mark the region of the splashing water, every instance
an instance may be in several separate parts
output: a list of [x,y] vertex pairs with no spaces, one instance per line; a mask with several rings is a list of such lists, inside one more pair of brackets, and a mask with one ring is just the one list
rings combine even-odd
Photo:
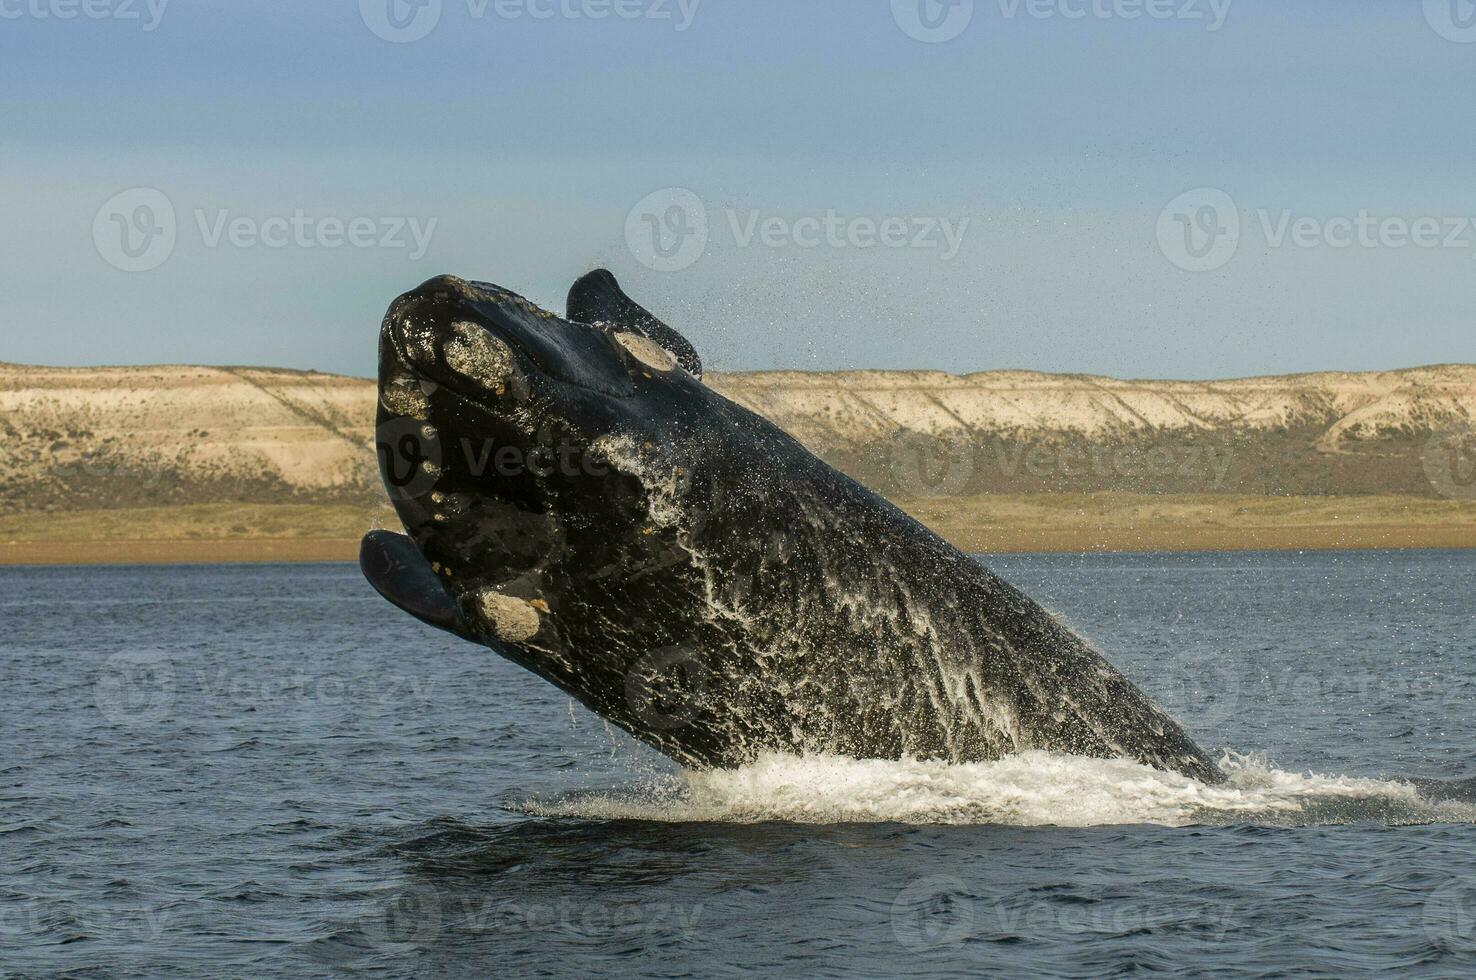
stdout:
[[1292,773],[1277,769],[1261,757],[1228,753],[1219,761],[1229,780],[1216,787],[1128,760],[1088,758],[1030,751],[987,762],[956,764],[935,761],[856,759],[846,757],[769,755],[736,770],[686,771],[632,788],[584,792],[524,801],[519,808],[532,815],[612,820],[627,819],[674,822],[735,822],[786,821],[802,823],[892,822],[919,824],[990,824],[1075,827],[1143,823],[1177,826],[1242,823],[1294,826],[1370,821],[1391,824],[1476,822],[1476,801],[1428,799],[1412,782]]

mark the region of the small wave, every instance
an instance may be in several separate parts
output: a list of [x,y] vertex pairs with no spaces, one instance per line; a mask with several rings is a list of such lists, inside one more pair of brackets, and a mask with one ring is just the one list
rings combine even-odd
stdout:
[[1245,823],[1294,826],[1370,821],[1391,824],[1476,822],[1476,803],[1430,797],[1410,782],[1286,772],[1273,767],[1264,758],[1229,753],[1219,762],[1228,780],[1217,787],[1127,760],[1088,758],[1033,751],[987,762],[955,764],[936,761],[855,759],[846,757],[769,755],[736,770],[690,771],[620,790],[593,790],[525,801],[517,808],[537,816],[677,822],[740,822],[971,824],[1080,827],[1128,824],[1179,826]]

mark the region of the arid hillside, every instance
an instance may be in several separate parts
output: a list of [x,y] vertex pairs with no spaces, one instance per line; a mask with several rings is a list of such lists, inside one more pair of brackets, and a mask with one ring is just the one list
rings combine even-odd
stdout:
[[[711,376],[712,387],[777,422],[825,458],[890,496],[912,498],[990,493],[1097,492],[1288,494],[1397,494],[1430,497],[1476,496],[1464,428],[1476,419],[1476,366],[1442,366],[1373,373],[1330,373],[1211,382],[1132,381],[1023,372],[990,372],[960,376],[933,372],[761,373]],[[69,369],[0,364],[0,504],[16,510],[73,510],[212,502],[369,504],[380,495],[373,466],[374,385],[368,380],[267,368],[162,367]]]
[[0,499],[29,508],[82,509],[223,501],[264,503],[361,499],[370,491],[374,387],[363,379],[273,369],[164,366],[140,368],[61,369],[0,364]]
[[714,382],[726,395],[774,420],[835,465],[888,494],[912,497],[1004,493],[1126,491],[1156,493],[1367,494],[1453,495],[1443,476],[1448,472],[1457,492],[1476,481],[1463,432],[1476,416],[1476,366],[1456,365],[1370,373],[1327,373],[1208,382],[1144,381],[1026,372],[989,372],[960,376],[931,372],[770,373],[727,376]]

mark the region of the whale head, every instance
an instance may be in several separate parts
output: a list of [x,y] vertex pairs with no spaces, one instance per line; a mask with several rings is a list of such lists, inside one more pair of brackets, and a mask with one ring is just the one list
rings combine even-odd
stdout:
[[569,293],[570,318],[559,317],[498,286],[446,276],[432,279],[394,300],[380,327],[377,450],[383,480],[408,537],[378,531],[366,537],[360,564],[383,596],[423,620],[484,644],[553,682],[601,714],[635,730],[624,679],[641,659],[689,640],[701,617],[699,576],[694,568],[692,513],[713,510],[710,487],[732,483],[726,468],[749,454],[715,451],[715,445],[790,437],[706,388],[696,352],[686,340],[624,296],[610,273],[598,272],[582,278]]

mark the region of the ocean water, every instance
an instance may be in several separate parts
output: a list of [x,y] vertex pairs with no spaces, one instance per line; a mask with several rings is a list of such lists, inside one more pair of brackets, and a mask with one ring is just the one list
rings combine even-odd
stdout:
[[377,599],[350,565],[0,569],[0,974],[98,976],[848,975],[1107,975],[1159,969],[1220,976],[1401,974],[1469,978],[1476,970],[1476,553],[1389,553],[1009,557],[990,564],[1075,625],[1225,761],[1229,783],[1211,788],[1134,764],[1033,753],[977,765],[771,757],[736,772],[684,773],[497,656],[422,626]]

